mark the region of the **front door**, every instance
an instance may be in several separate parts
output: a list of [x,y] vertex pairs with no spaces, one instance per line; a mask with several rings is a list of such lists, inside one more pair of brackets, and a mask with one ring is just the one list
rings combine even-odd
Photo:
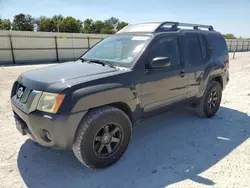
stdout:
[[[160,110],[165,107],[169,105],[187,99],[187,78],[185,74],[185,70],[184,65],[181,61],[180,54],[180,50],[178,35],[172,36],[165,35],[157,38],[155,40],[149,47],[146,63],[146,69],[144,77],[141,83],[141,106],[143,110],[143,115],[147,116],[156,111]],[[147,64],[151,63],[153,59],[158,57],[168,57],[170,60],[170,66],[165,68],[153,69],[147,68]]]

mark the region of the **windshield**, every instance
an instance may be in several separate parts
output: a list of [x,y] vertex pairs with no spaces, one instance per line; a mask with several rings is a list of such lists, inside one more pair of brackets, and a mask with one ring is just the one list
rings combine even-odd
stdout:
[[116,36],[112,36],[105,39],[96,45],[82,56],[83,59],[103,60],[108,61],[114,65],[115,66],[127,67],[131,67],[133,61],[143,49],[146,43],[149,39],[151,37],[147,36],[127,35],[118,36],[120,35]]

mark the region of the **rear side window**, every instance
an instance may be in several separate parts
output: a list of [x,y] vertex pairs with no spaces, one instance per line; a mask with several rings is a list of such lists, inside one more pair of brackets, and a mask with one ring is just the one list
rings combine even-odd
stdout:
[[208,35],[208,39],[210,44],[212,48],[212,51],[213,55],[218,56],[223,56],[228,54],[228,51],[226,43],[224,38],[220,35]]
[[207,45],[206,40],[204,35],[199,34],[198,36],[200,43],[202,53],[202,57],[203,59],[207,57],[208,56],[207,51]]
[[198,35],[194,34],[192,34],[188,35],[190,34],[186,35],[186,47],[189,58],[189,59],[190,64],[196,64],[200,63],[200,62],[202,59],[202,53],[200,43],[198,37]]

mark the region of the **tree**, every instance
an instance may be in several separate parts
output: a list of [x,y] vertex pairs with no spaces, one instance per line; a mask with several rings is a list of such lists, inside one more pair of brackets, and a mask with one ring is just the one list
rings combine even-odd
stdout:
[[116,23],[117,23],[115,19],[114,21],[113,18],[111,18],[104,21],[104,27],[105,28],[101,29],[101,33],[106,34],[113,34],[115,33]]
[[117,27],[116,30],[118,31],[122,29],[123,28],[128,25],[128,23],[123,21],[119,22]]
[[36,20],[37,25],[38,27],[38,31],[53,32],[58,32],[60,31],[60,27],[59,27],[64,18],[63,17],[62,15],[56,15],[51,18],[47,18],[49,17],[42,16]]
[[25,15],[21,13],[22,14],[15,15],[14,17],[13,24],[13,28],[12,28],[13,30],[24,31],[34,31],[34,20],[35,22],[34,18],[32,18],[30,14]]
[[9,19],[2,19],[4,20],[0,19],[0,30],[10,30],[11,28],[11,23]]
[[60,32],[64,32],[79,33],[81,29],[82,25],[82,22],[79,20],[74,19],[76,18],[71,17],[67,17],[65,18],[61,21],[59,23]]
[[55,15],[52,17],[53,27],[53,31],[61,32],[60,31],[59,24],[60,26],[60,24],[63,20],[64,19],[62,15]]
[[85,19],[83,23],[83,27],[82,32],[85,33],[94,33],[95,31],[94,21],[91,19]]
[[98,20],[94,22],[93,27],[94,27],[93,30],[94,32],[92,33],[98,33],[96,34],[101,33],[101,31],[104,27],[104,23],[102,21]]
[[48,17],[42,16],[36,19],[34,19],[31,15],[27,14],[21,14],[14,15],[14,19],[12,24],[9,19],[0,19],[0,30],[4,29],[5,30],[10,30],[12,26],[12,30],[25,31],[33,31],[56,32],[67,32],[80,33],[78,32],[86,33],[109,34],[113,34],[117,31],[128,25],[128,23],[119,20],[118,18],[112,17],[103,21],[100,20],[94,21],[91,19],[86,19],[82,22],[79,20],[72,17],[64,17],[61,15],[55,15],[52,17]]
[[233,34],[225,34],[223,35],[225,39],[236,39],[235,35]]
[[82,22],[79,20],[74,19],[76,18],[70,17],[64,17],[60,15],[56,15],[51,18],[48,18],[43,16],[38,19],[37,20],[36,22],[38,26],[38,31],[53,32],[66,32],[79,33],[82,27]]
[[43,16],[41,17],[36,21],[38,29],[37,27],[37,29],[38,31],[51,32],[56,30],[56,26],[51,18],[48,18]]
[[82,28],[81,32],[86,33],[106,34],[113,34],[117,31],[128,25],[129,24],[123,21],[120,22],[119,19],[115,18],[116,17],[112,17],[108,19],[103,21],[98,20],[94,22],[92,19],[85,19],[83,23],[84,27]]
[[110,22],[113,27],[113,29],[116,29],[118,25],[119,21],[120,20],[114,17],[109,18],[107,21]]
[[114,17],[112,17],[104,21],[104,27],[101,31],[101,33],[108,34],[113,34],[115,33],[118,26],[119,21],[120,20]]

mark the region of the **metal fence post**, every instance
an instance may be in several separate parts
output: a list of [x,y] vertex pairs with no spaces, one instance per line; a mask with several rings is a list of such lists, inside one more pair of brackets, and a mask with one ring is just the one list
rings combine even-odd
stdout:
[[235,51],[238,51],[238,46],[239,40],[237,40],[236,48]]
[[88,41],[88,50],[90,47],[90,37],[89,36],[87,37]]
[[235,54],[236,50],[234,50],[233,55],[233,59],[235,59]]
[[249,51],[250,49],[250,39],[248,42],[248,47],[247,51]]
[[244,41],[243,39],[242,50],[243,52],[244,49]]
[[11,50],[12,58],[13,64],[15,64],[16,63],[14,53],[13,45],[12,38],[11,34],[9,34],[9,38]]
[[229,49],[230,53],[232,50],[232,44],[233,40],[231,38],[230,42],[231,40],[230,44]]
[[55,43],[56,57],[56,61],[59,62],[58,48],[57,40],[57,36],[55,36]]

